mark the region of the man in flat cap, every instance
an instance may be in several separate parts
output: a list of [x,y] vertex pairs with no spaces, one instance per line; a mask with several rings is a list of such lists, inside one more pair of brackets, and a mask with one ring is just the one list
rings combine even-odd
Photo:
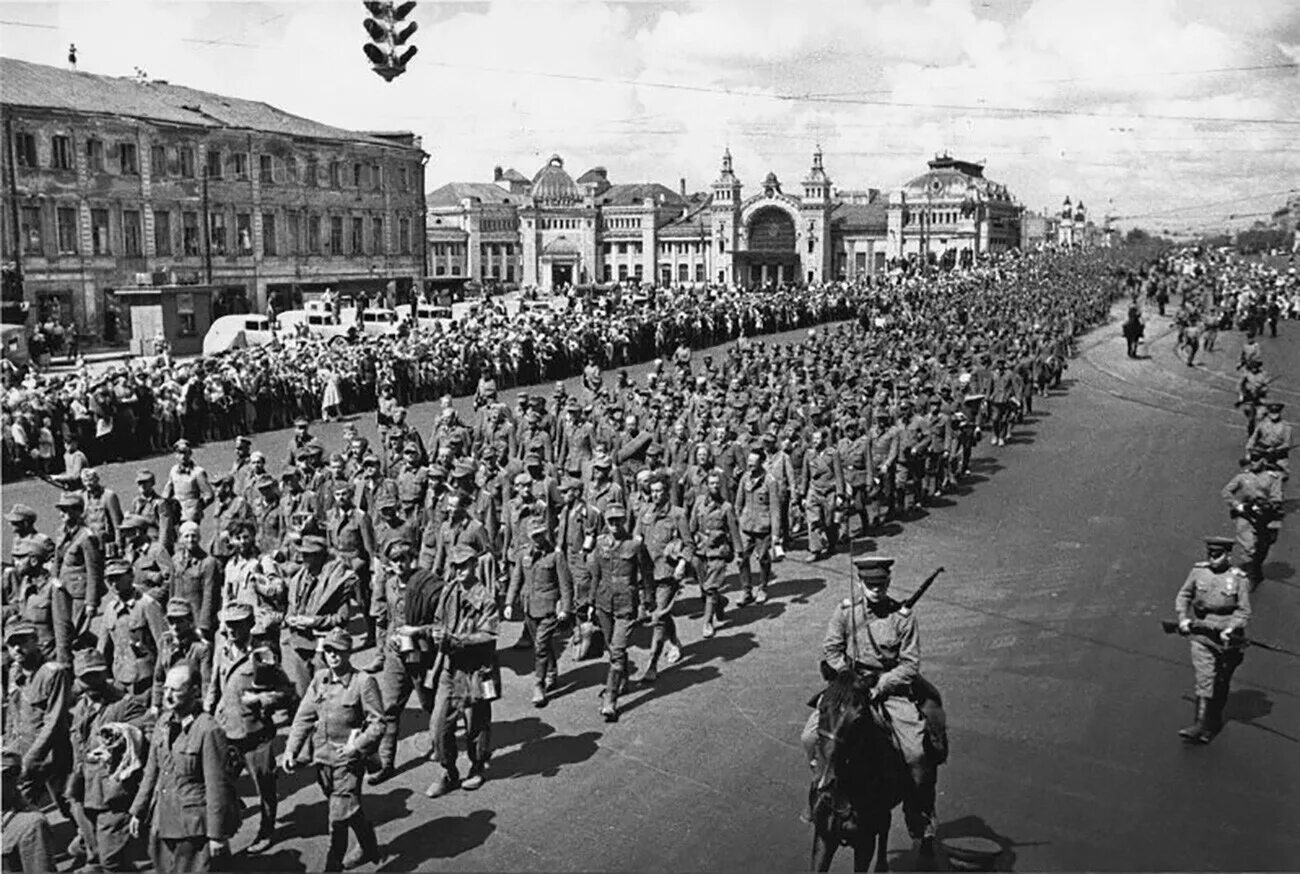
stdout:
[[179,522],[179,508],[157,493],[155,473],[147,469],[142,469],[137,472],[135,479],[137,490],[130,507],[130,514],[145,517],[158,533],[158,538],[166,551],[170,551],[175,542],[176,527]]
[[5,729],[5,744],[22,755],[22,766],[17,785],[28,803],[36,804],[46,791],[64,814],[71,817],[63,791],[71,765],[71,748],[69,740],[69,714],[73,696],[71,666],[47,658],[42,652],[36,628],[16,618],[7,623],[4,630],[6,650],[10,660],[8,684],[11,690]]
[[[195,613],[192,604],[187,598],[174,596],[166,602],[164,613],[167,628],[160,643],[156,660],[149,704],[151,711],[155,716],[162,711],[162,691],[167,671],[182,661],[190,663],[198,670],[205,695],[210,686],[213,663],[213,649],[210,640],[201,636],[196,626]],[[211,709],[205,704],[205,710]]]
[[[434,757],[442,771],[425,793],[434,798],[458,788],[477,789],[484,783],[491,752],[491,702],[501,695],[501,680],[496,651],[500,614],[495,588],[477,572],[480,556],[469,545],[459,544],[449,552],[450,579],[441,594],[431,625],[406,625],[405,630],[432,643],[437,652],[433,668],[436,694],[432,725]],[[462,715],[466,725],[466,748],[470,762],[469,775],[462,782],[457,771],[458,750],[454,728]]]
[[1213,536],[1205,538],[1206,560],[1195,564],[1177,594],[1175,604],[1180,633],[1189,636],[1191,658],[1195,674],[1194,694],[1196,699],[1193,723],[1179,731],[1180,738],[1190,744],[1208,744],[1222,728],[1222,714],[1233,674],[1244,658],[1244,631],[1251,617],[1250,582],[1247,573],[1231,565],[1230,558],[1235,539],[1228,537]]
[[104,591],[103,571],[105,558],[101,540],[83,523],[84,500],[78,492],[64,492],[55,503],[64,518],[55,542],[55,575],[71,597],[73,605],[73,625],[78,635],[90,630],[91,622],[97,614]]
[[519,603],[528,636],[533,644],[535,664],[532,702],[535,707],[546,706],[548,688],[558,673],[558,654],[555,644],[558,629],[573,609],[573,586],[564,554],[552,546],[549,524],[539,515],[529,521],[530,546],[511,567],[509,589],[505,602],[505,619],[514,621],[515,604]]
[[155,538],[155,531],[146,517],[130,514],[122,519],[120,526],[122,542],[119,557],[131,566],[135,582],[160,603],[165,600],[173,572],[172,557]]

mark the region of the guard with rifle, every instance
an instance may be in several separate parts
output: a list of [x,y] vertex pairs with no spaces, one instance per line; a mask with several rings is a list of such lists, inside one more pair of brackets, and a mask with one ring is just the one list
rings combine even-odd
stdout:
[[1265,453],[1257,449],[1251,453],[1249,458],[1241,460],[1242,470],[1227,483],[1221,493],[1228,506],[1236,527],[1238,544],[1242,553],[1242,570],[1247,574],[1252,588],[1261,582],[1264,562],[1281,526],[1283,494],[1281,473],[1268,468]]
[[[908,830],[923,855],[933,855],[936,831],[934,808],[938,768],[947,758],[946,718],[938,690],[920,674],[919,630],[912,609],[944,569],[939,567],[907,601],[899,602],[887,595],[894,558],[862,557],[853,561],[858,579],[850,598],[843,599],[831,617],[823,643],[823,671],[855,670],[876,676],[871,695],[874,717],[889,728],[908,771],[910,784],[903,803]],[[800,739],[815,771],[818,727],[817,699]]]
[[1189,636],[1191,659],[1195,674],[1195,713],[1193,723],[1178,732],[1186,743],[1208,744],[1221,729],[1223,708],[1226,702],[1232,675],[1242,661],[1244,648],[1244,630],[1251,616],[1248,577],[1242,570],[1231,565],[1230,554],[1235,541],[1229,537],[1205,537],[1206,560],[1195,564],[1179,591],[1175,600],[1178,633]]
[[1282,411],[1285,405],[1282,401],[1269,400],[1265,403],[1266,415],[1258,421],[1255,429],[1248,439],[1246,445],[1247,452],[1262,451],[1269,466],[1279,471],[1284,482],[1289,478],[1289,452],[1294,446],[1293,428],[1290,423],[1282,421]]
[[1239,407],[1246,419],[1248,439],[1255,431],[1259,409],[1266,401],[1268,386],[1276,379],[1267,377],[1263,372],[1262,360],[1253,358],[1245,361],[1246,372],[1240,380],[1238,398],[1235,406]]

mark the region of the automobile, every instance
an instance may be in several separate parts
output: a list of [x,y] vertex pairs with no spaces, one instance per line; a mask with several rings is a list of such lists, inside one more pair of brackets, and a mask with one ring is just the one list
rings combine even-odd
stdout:
[[403,319],[394,309],[368,308],[360,312],[358,321],[364,334],[379,335],[394,334],[398,331]]
[[321,337],[332,343],[348,343],[357,336],[358,330],[355,319],[355,310],[345,310],[336,316],[332,309],[323,305],[320,301],[307,301],[305,308],[301,310],[290,310],[277,315],[277,331],[282,338],[289,339],[303,332]]
[[213,355],[235,348],[264,345],[274,342],[276,335],[274,326],[267,317],[255,314],[233,314],[220,317],[213,322],[203,340],[202,349],[203,355]]
[[415,307],[415,319],[417,328],[430,328],[436,326],[446,329],[454,322],[453,306],[444,306],[432,303],[417,303]]

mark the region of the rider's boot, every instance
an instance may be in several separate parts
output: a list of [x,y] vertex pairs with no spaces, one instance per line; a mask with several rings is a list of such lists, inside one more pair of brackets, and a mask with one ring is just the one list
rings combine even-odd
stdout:
[[1197,697],[1195,705],[1194,723],[1178,731],[1180,736],[1186,743],[1204,744],[1208,743],[1212,737],[1207,726],[1207,715],[1211,698]]

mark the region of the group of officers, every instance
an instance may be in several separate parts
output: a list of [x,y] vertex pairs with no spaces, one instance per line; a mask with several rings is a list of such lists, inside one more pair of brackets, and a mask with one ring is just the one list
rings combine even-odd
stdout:
[[[1189,638],[1194,676],[1194,718],[1179,734],[1186,744],[1209,744],[1223,727],[1223,715],[1233,674],[1242,661],[1247,642],[1244,631],[1251,617],[1251,594],[1264,579],[1264,566],[1271,546],[1277,540],[1284,512],[1284,487],[1289,477],[1289,453],[1295,445],[1292,425],[1283,420],[1284,402],[1268,395],[1272,379],[1264,371],[1263,354],[1254,329],[1247,331],[1236,368],[1242,371],[1236,405],[1244,413],[1247,435],[1238,471],[1220,491],[1235,529],[1235,537],[1215,536],[1205,538],[1206,560],[1195,565],[1176,595],[1175,604],[1178,631]],[[1240,559],[1234,565],[1232,558],[1235,546]]]
[[[522,646],[534,652],[531,702],[539,708],[564,690],[559,662],[566,641],[578,657],[608,656],[598,718],[617,722],[620,698],[633,682],[651,684],[684,653],[673,608],[688,581],[698,585],[702,603],[701,639],[713,637],[731,609],[765,601],[774,565],[798,536],[817,561],[955,488],[969,470],[971,449],[987,432],[1001,446],[1038,397],[1060,382],[1075,336],[1103,313],[1107,292],[1077,284],[1047,308],[1039,292],[981,282],[949,288],[946,297],[880,300],[856,324],[816,330],[792,344],[738,343],[716,359],[682,353],[653,366],[642,383],[590,367],[573,395],[560,383],[549,398],[522,390],[512,410],[485,380],[467,415],[446,399],[431,433],[421,435],[398,407],[387,414],[375,445],[348,425],[340,451],[329,452],[300,419],[275,472],[249,438],[237,438],[227,471],[202,469],[184,439],[161,486],[150,470],[139,471],[135,496],[117,496],[91,468],[59,496],[57,534],[43,534],[31,507],[11,507],[14,564],[5,577],[6,749],[18,753],[7,808],[51,796],[77,828],[73,857],[112,870],[131,866],[145,832],[158,871],[200,870],[225,853],[242,817],[234,780],[246,769],[256,789],[260,828],[244,852],[263,853],[277,843],[278,774],[312,761],[329,810],[328,870],[375,863],[382,854],[361,803],[362,784],[380,785],[396,773],[399,719],[413,693],[429,718],[430,798],[483,786],[491,754],[491,703],[503,694],[497,644],[501,621],[523,620]],[[915,623],[887,597],[888,563],[862,562],[864,594],[839,607],[823,653],[832,665],[876,666],[913,785],[907,818],[914,837],[933,845],[934,747],[917,696]],[[628,657],[638,627],[649,630],[648,658],[640,670]],[[468,767],[460,772],[459,723]]]

